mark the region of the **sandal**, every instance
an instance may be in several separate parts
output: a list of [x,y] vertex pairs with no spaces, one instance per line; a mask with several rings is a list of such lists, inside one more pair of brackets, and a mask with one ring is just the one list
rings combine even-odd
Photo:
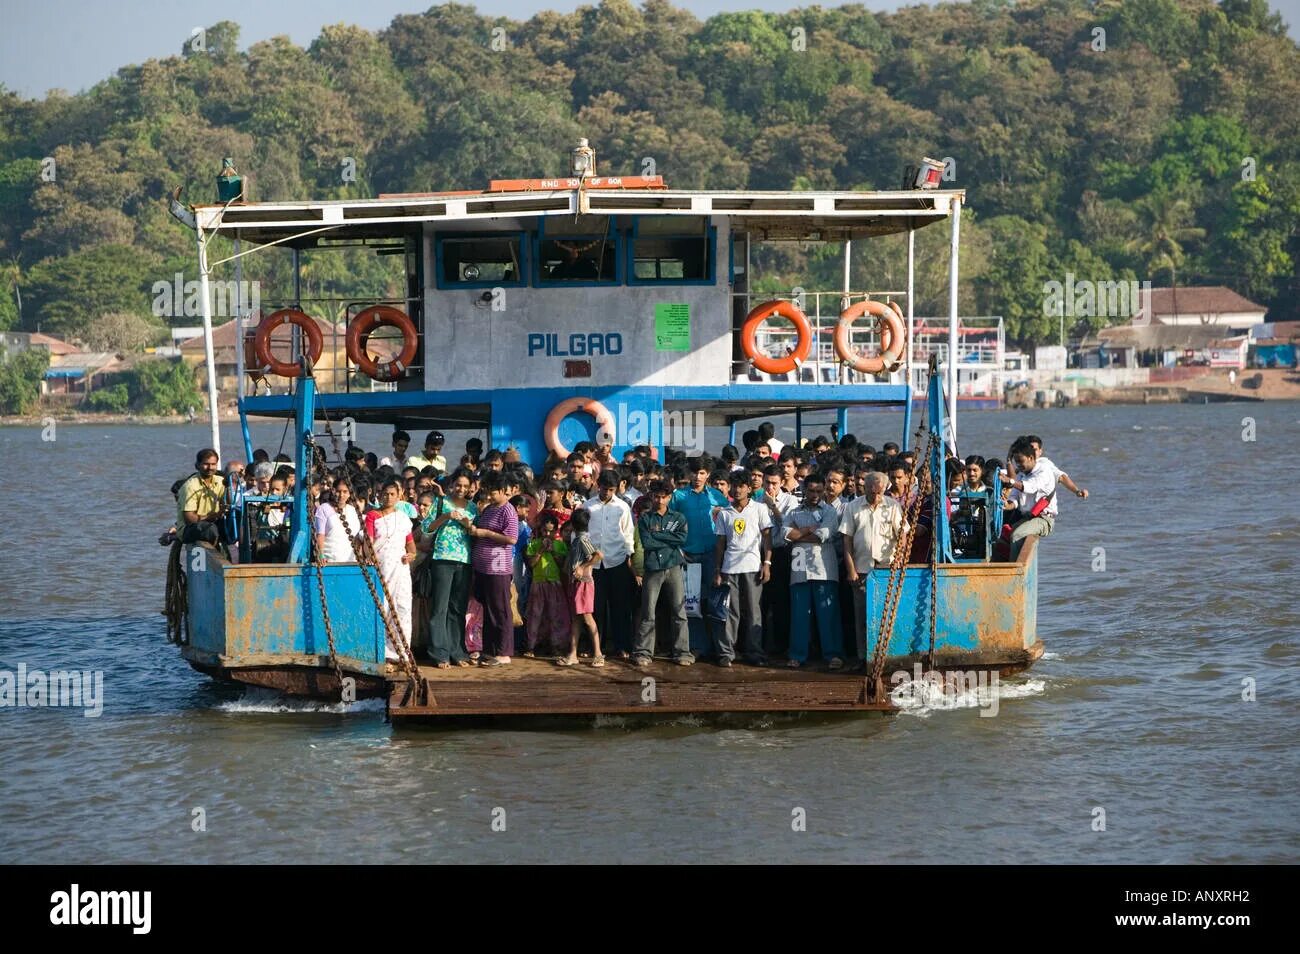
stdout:
[[569,667],[576,666],[579,664],[578,660],[565,657],[563,657],[556,660],[555,665],[563,667]]
[[598,655],[592,658],[591,665],[596,668],[603,667],[607,664],[603,655]]
[[446,661],[441,661],[436,663],[436,668],[440,670],[451,669],[451,663]]
[[793,669],[797,669],[801,667],[801,663],[793,659],[789,659],[786,664],[787,668]]
[[532,651],[524,651],[521,655],[526,658],[535,658],[535,653]]
[[472,663],[467,659],[460,659],[455,662],[458,667],[465,667],[467,668],[472,666]]

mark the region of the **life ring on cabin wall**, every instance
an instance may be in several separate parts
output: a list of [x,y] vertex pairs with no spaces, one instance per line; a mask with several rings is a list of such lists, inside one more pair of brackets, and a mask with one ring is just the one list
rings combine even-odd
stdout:
[[[345,338],[346,351],[350,359],[361,371],[374,380],[388,382],[400,379],[416,356],[418,345],[418,333],[414,324],[406,314],[398,309],[387,305],[374,305],[360,311],[348,325]],[[366,347],[369,338],[379,327],[394,327],[402,333],[403,345],[398,357],[390,361],[380,361],[370,356]]]
[[545,419],[544,428],[544,439],[547,449],[565,459],[570,452],[559,439],[558,432],[561,423],[570,413],[581,412],[591,415],[596,421],[598,428],[598,434],[603,431],[613,436],[616,430],[615,419],[607,407],[595,399],[582,397],[576,397],[563,400],[553,407]]
[[[774,374],[788,373],[796,370],[807,360],[811,352],[813,334],[806,316],[793,302],[785,300],[774,300],[759,305],[750,311],[742,328],[741,337],[742,350],[755,369],[765,373]],[[788,319],[794,324],[798,335],[795,349],[783,358],[774,358],[760,352],[757,346],[757,332],[762,323],[775,314]]]
[[302,311],[290,307],[273,312],[258,325],[254,339],[254,349],[258,364],[258,369],[285,377],[298,377],[302,369],[299,363],[279,360],[272,355],[270,348],[272,332],[282,325],[288,323],[301,329],[307,340],[306,354],[313,366],[318,363],[323,352],[323,335],[317,322]]
[[[875,374],[896,369],[906,344],[906,338],[900,308],[893,302],[885,303],[865,300],[844,309],[835,328],[834,345],[837,354],[843,362],[861,373]],[[852,348],[850,334],[854,321],[864,315],[871,315],[877,319],[880,336],[881,351],[879,355],[868,357],[857,354]]]

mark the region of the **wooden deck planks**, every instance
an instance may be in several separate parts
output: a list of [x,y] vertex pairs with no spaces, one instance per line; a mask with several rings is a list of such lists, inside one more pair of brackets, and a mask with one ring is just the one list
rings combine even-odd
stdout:
[[516,658],[509,666],[488,668],[478,667],[439,670],[430,666],[421,666],[425,699],[412,699],[408,682],[396,680],[390,684],[389,715],[395,719],[418,717],[548,714],[563,715],[750,712],[757,711],[893,711],[891,704],[867,702],[864,676],[805,669],[763,668],[737,665],[727,669],[704,663],[684,668],[659,660],[645,670],[611,659],[604,668],[593,668],[586,659],[579,667],[558,667],[550,660]]

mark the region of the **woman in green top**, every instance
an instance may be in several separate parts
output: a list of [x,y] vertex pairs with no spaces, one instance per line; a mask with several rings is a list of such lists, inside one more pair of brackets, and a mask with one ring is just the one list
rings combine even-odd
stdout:
[[418,548],[427,553],[432,583],[429,594],[430,632],[430,651],[438,668],[450,668],[451,664],[469,666],[470,662],[464,646],[465,624],[470,588],[470,547],[468,530],[477,516],[478,510],[470,499],[471,479],[466,471],[458,469],[447,480],[445,491],[419,526]]

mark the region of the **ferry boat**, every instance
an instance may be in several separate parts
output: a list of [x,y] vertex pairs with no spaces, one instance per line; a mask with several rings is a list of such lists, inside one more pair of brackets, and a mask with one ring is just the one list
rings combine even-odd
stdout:
[[[635,444],[650,444],[664,460],[665,436],[632,429],[688,412],[731,429],[775,415],[833,414],[843,434],[849,408],[894,408],[900,413],[897,441],[910,445],[917,373],[930,375],[924,425],[919,431],[935,473],[942,474],[943,447],[957,445],[957,363],[913,368],[915,230],[946,224],[950,232],[948,355],[958,354],[957,281],[963,190],[939,190],[938,162],[924,160],[909,188],[890,191],[782,192],[677,190],[658,176],[597,176],[594,152],[584,139],[573,151],[566,178],[493,180],[485,189],[301,202],[246,202],[223,172],[221,201],[172,211],[196,231],[211,408],[217,404],[209,294],[211,236],[232,239],[236,265],[248,276],[268,254],[291,255],[370,243],[404,262],[407,294],[399,299],[326,301],[327,320],[344,324],[347,356],[339,388],[317,387],[323,332],[303,308],[323,306],[320,300],[264,301],[257,327],[238,314],[239,398],[245,459],[251,461],[248,415],[288,417],[298,475],[307,473],[316,447],[338,464],[337,435],[344,421],[400,426],[409,431],[482,428],[489,447],[514,448],[537,468],[549,451],[582,439],[612,442],[615,460]],[[1037,540],[1031,537],[1014,563],[994,559],[999,499],[959,532],[943,504],[934,507],[936,547],[929,562],[872,571],[866,583],[868,665],[863,673],[656,663],[648,673],[629,666],[563,668],[518,657],[510,668],[438,670],[408,662],[395,676],[385,669],[386,626],[375,568],[354,563],[317,566],[311,561],[306,480],[292,498],[290,559],[280,564],[229,562],[216,550],[185,546],[180,562],[187,601],[175,628],[184,660],[215,678],[328,699],[383,695],[392,718],[476,715],[889,710],[888,676],[920,665],[933,670],[1018,672],[1043,654],[1037,631]],[[756,293],[755,247],[764,242],[834,243],[844,250],[845,286],[780,296]],[[907,241],[907,283],[904,289],[849,288],[851,257],[890,235]],[[271,337],[284,324],[293,328],[292,354],[278,358]],[[247,376],[264,375],[287,393],[248,393]],[[401,340],[382,355],[368,342],[387,327]],[[214,414],[211,446],[221,449]]]

